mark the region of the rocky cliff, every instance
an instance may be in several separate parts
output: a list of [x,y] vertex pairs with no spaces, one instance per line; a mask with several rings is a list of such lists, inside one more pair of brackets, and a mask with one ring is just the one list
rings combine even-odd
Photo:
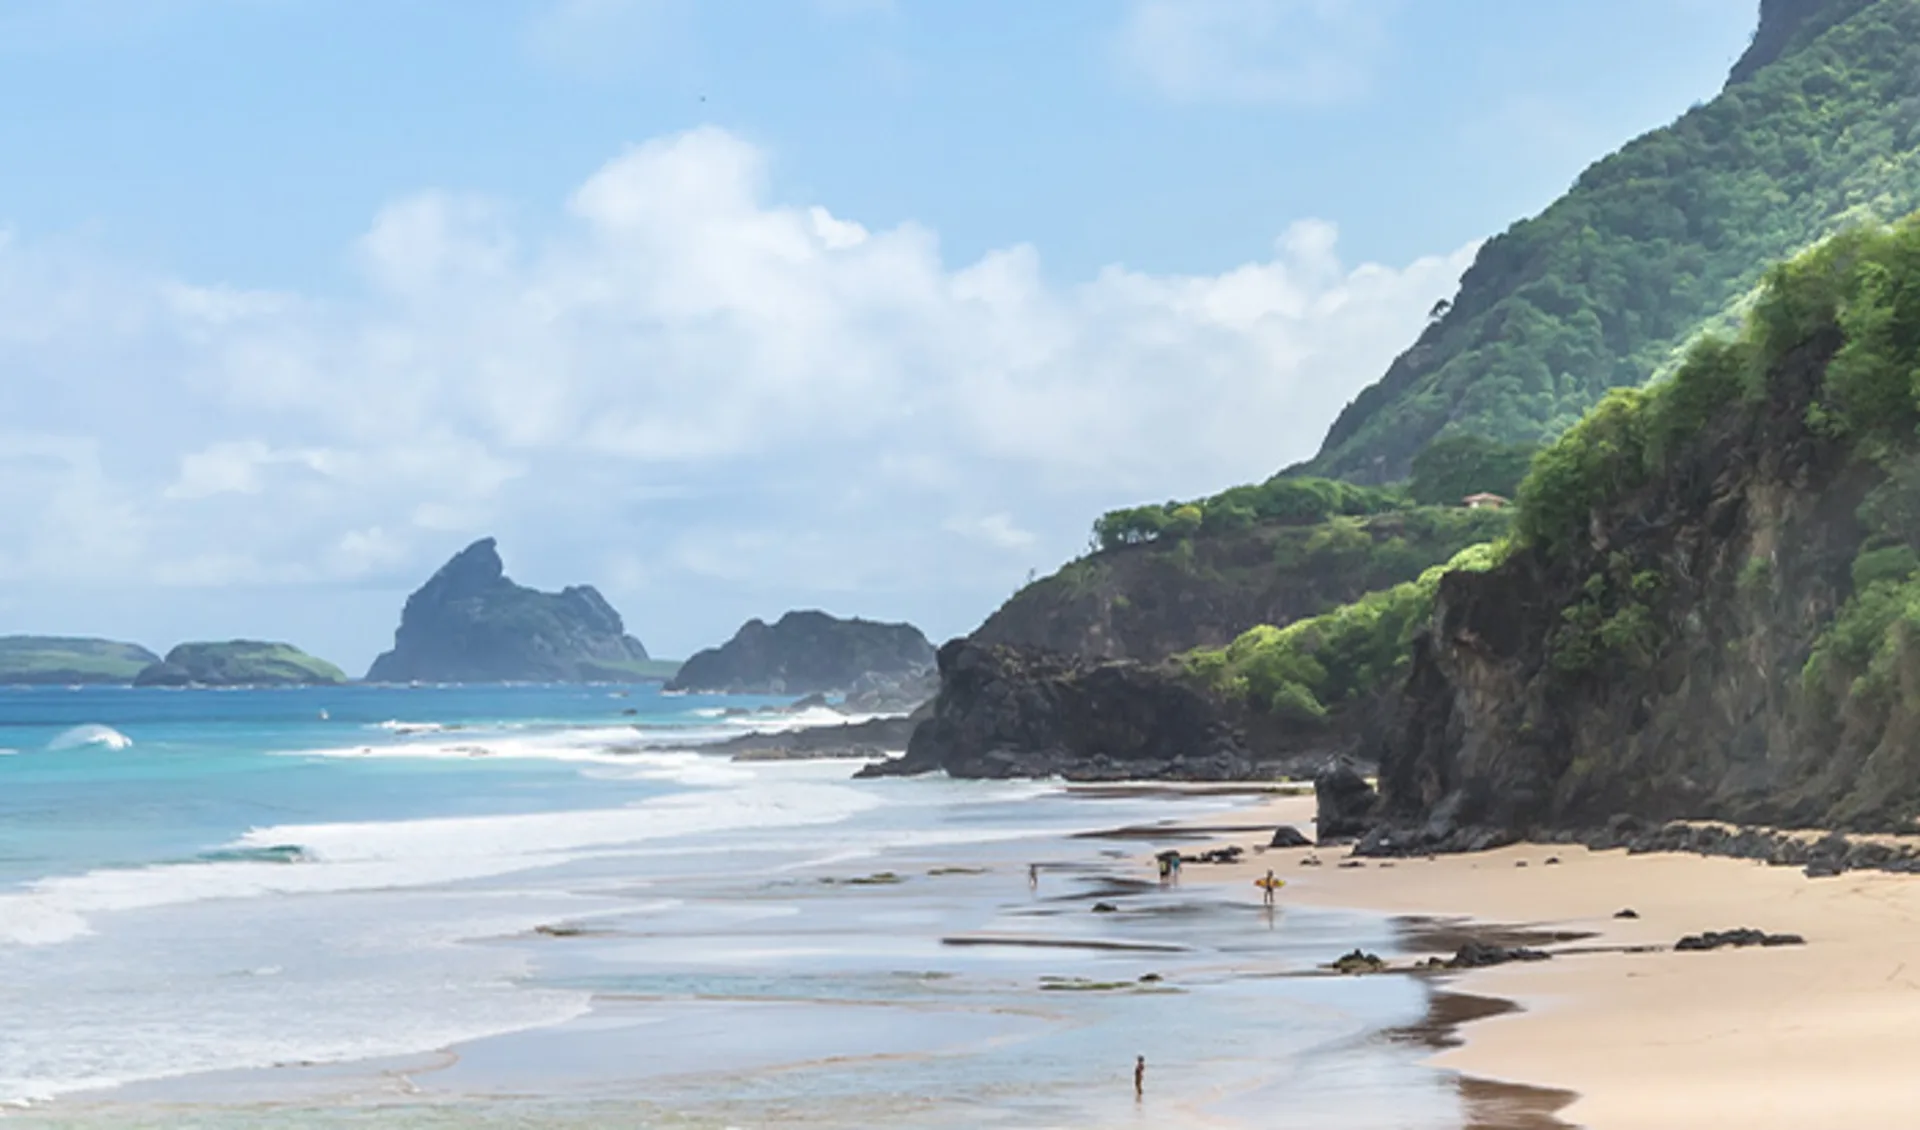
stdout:
[[143,670],[161,658],[139,645],[101,639],[35,636],[0,636],[0,685],[124,684],[130,682]]
[[723,646],[701,651],[686,661],[669,685],[670,690],[759,694],[856,693],[876,701],[888,698],[887,688],[920,688],[920,693],[892,695],[920,701],[932,689],[924,684],[934,662],[933,648],[919,630],[911,625],[836,618],[820,611],[793,611],[771,625],[757,619],[748,622]]
[[506,577],[494,538],[485,538],[456,554],[406,601],[393,649],[378,656],[368,673],[368,682],[405,682],[612,681],[648,677],[647,652],[640,642],[625,633],[621,617],[593,587],[580,584],[551,594],[518,585]]
[[1022,589],[970,635],[976,643],[1044,650],[1091,659],[1161,660],[1194,648],[1223,646],[1257,624],[1285,625],[1355,600],[1364,594],[1409,580],[1467,547],[1504,533],[1507,519],[1499,512],[1412,506],[1388,513],[1300,524],[1272,521],[1232,530],[1118,546],[1089,555]]
[[288,644],[262,641],[237,640],[222,642],[183,643],[170,650],[164,659],[143,669],[133,680],[135,686],[265,686],[332,685],[348,681],[340,668]]
[[[938,652],[942,691],[912,735],[904,757],[863,768],[861,777],[913,775],[941,770],[961,778],[1064,777],[1071,780],[1161,779],[1220,780],[1285,777],[1309,770],[1354,740],[1342,723],[1298,728],[1252,715],[1187,674],[1180,665],[1088,660],[1051,652],[982,644],[964,638],[949,642]],[[1350,722],[1363,716],[1357,711],[1342,720]]]
[[1515,551],[1494,570],[1443,578],[1430,628],[1416,643],[1410,675],[1377,752],[1387,827],[1374,833],[1371,850],[1423,850],[1485,842],[1488,829],[1511,835],[1597,827],[1623,819],[1711,818],[1778,825],[1909,831],[1920,810],[1920,464],[1914,374],[1920,371],[1920,223],[1909,221],[1894,232],[1837,240],[1774,274],[1741,338],[1698,348],[1673,379],[1648,392],[1617,392],[1539,461],[1522,495]]

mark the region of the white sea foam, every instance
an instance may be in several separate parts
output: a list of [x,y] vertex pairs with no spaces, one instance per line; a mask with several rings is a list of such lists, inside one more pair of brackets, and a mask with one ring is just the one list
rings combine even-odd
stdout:
[[799,711],[738,714],[725,717],[726,723],[734,727],[763,732],[786,732],[791,730],[862,723],[891,715],[880,713],[846,713],[830,707],[809,707]]
[[[717,831],[834,823],[879,804],[878,799],[846,786],[805,782],[772,782],[752,788],[694,792],[657,798],[626,808],[500,816],[425,819],[399,822],[284,825],[255,829],[225,847],[238,853],[299,845],[301,862],[289,863],[242,859],[107,870],[42,880],[24,889],[0,894],[0,944],[46,945],[91,933],[94,915],[200,901],[432,886],[534,869],[666,838]],[[698,768],[667,761],[656,768],[663,775],[692,773]]]
[[374,725],[374,728],[398,734],[436,733],[445,731],[448,727],[444,724],[436,722],[408,722],[396,720],[387,720]]
[[68,729],[51,740],[47,745],[50,750],[67,750],[94,746],[121,751],[134,745],[132,739],[111,727],[98,724],[83,724]]

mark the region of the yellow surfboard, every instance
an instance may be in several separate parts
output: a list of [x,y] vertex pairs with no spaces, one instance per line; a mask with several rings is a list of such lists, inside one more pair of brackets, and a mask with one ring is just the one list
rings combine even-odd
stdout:
[[1286,885],[1286,881],[1281,879],[1271,879],[1261,878],[1254,880],[1254,885],[1266,889],[1278,890]]

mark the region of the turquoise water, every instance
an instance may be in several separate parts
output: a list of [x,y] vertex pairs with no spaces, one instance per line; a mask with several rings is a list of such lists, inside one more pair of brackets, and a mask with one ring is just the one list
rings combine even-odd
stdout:
[[[0,1100],[37,1125],[604,1125],[612,1101],[623,1125],[943,1126],[1266,1125],[1276,1104],[1330,1130],[1458,1126],[1450,1083],[1371,1034],[1420,1014],[1424,991],[1405,979],[1288,979],[1354,945],[1392,947],[1385,920],[1351,913],[1261,910],[1245,892],[1139,884],[1141,844],[1075,836],[1082,831],[1228,811],[1232,798],[1090,797],[1047,782],[852,781],[847,763],[735,763],[696,751],[702,741],[791,718],[729,715],[770,705],[763,700],[667,697],[650,687],[311,688],[285,691],[0,690],[0,812],[0,1078]],[[1135,1108],[1126,1074],[1136,1053],[1153,1063],[1156,1108]],[[1127,950],[946,943],[978,936],[1127,944]],[[1055,976],[1134,984],[1125,991],[1050,992]],[[1119,902],[1120,914],[1090,914],[1095,899]],[[1044,865],[1039,891],[1025,881],[1031,862]]]
[[[387,750],[444,743],[451,739],[553,741],[585,727],[634,728],[634,740],[696,739],[724,731],[710,715],[719,709],[758,709],[771,699],[664,697],[653,684],[628,687],[531,686],[406,688],[366,686],[228,691],[107,688],[0,688],[0,800],[0,887],[47,875],[190,858],[262,825],[550,811],[655,795],[665,788],[658,782],[593,780],[564,763],[540,759],[441,761],[422,759],[287,756],[301,751],[376,747]],[[132,741],[126,748],[83,741],[82,727],[104,727]],[[406,726],[460,728],[404,733]]]

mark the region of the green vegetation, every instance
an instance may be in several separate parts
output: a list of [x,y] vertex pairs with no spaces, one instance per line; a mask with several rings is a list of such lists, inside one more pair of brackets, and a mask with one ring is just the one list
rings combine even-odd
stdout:
[[[1608,392],[1669,370],[1702,324],[1736,320],[1764,268],[1837,231],[1902,215],[1920,205],[1920,124],[1912,76],[1920,71],[1920,6],[1909,0],[1836,0],[1792,14],[1783,4],[1758,38],[1766,47],[1719,96],[1588,168],[1570,191],[1537,217],[1518,223],[1482,248],[1450,306],[1380,382],[1362,392],[1335,423],[1309,471],[1375,482],[1396,479],[1434,438],[1466,433],[1504,442],[1540,441],[1559,435]],[[1892,375],[1849,362],[1834,375],[1834,389],[1860,413],[1893,408],[1878,430],[1891,434],[1913,414],[1911,402],[1871,398],[1898,385]],[[1893,269],[1878,281],[1854,280],[1890,291],[1879,310],[1898,307],[1907,276]],[[1893,332],[1862,320],[1849,327],[1850,341]]]
[[[1850,703],[1884,707],[1920,633],[1920,365],[1920,214],[1893,224],[1845,232],[1768,271],[1739,338],[1698,340],[1671,378],[1648,389],[1614,390],[1563,438],[1538,456],[1519,493],[1515,541],[1565,561],[1583,554],[1595,513],[1632,507],[1631,494],[1652,482],[1677,475],[1705,436],[1743,426],[1764,411],[1769,379],[1784,379],[1797,352],[1812,346],[1833,352],[1807,414],[1810,430],[1879,468],[1886,476],[1859,507],[1865,538],[1850,569],[1854,592],[1812,649],[1801,680],[1815,714],[1832,721]],[[1564,610],[1550,650],[1556,667],[1570,673],[1590,670],[1611,656],[1631,662],[1649,659],[1665,630],[1653,608],[1659,597],[1660,576],[1615,551],[1590,575],[1580,600]],[[1737,586],[1751,594],[1764,590],[1772,571],[1767,558],[1755,557],[1743,566]]]
[[1503,543],[1488,543],[1465,549],[1444,565],[1428,569],[1416,580],[1375,592],[1320,616],[1300,620],[1284,628],[1262,625],[1245,633],[1223,649],[1199,649],[1183,656],[1189,671],[1220,692],[1284,719],[1310,723],[1324,718],[1331,707],[1362,698],[1385,685],[1388,679],[1405,668],[1413,635],[1428,621],[1441,576],[1450,571],[1489,569],[1505,552]]
[[1094,542],[1102,550],[1162,540],[1241,531],[1262,523],[1310,526],[1336,516],[1364,516],[1406,508],[1410,504],[1404,494],[1396,490],[1360,486],[1331,480],[1275,477],[1262,484],[1235,487],[1206,499],[1127,508],[1106,513],[1094,523]]
[[1472,510],[1456,507],[1411,507],[1363,517],[1336,516],[1315,525],[1293,525],[1273,519],[1236,532],[1156,541],[1088,555],[1021,589],[973,634],[977,641],[1039,648],[1070,654],[1160,660],[1198,646],[1216,645],[1259,623],[1284,624],[1329,610],[1373,591],[1410,580],[1468,546],[1505,537],[1511,525],[1511,510]]
[[236,686],[339,684],[348,681],[339,667],[284,643],[238,640],[234,641],[181,644],[169,651],[164,661],[147,667],[135,679],[136,685],[179,686],[183,685]]
[[1663,581],[1656,570],[1637,570],[1628,555],[1617,552],[1609,555],[1605,568],[1588,576],[1579,600],[1561,611],[1561,621],[1549,641],[1549,654],[1556,669],[1572,674],[1594,669],[1609,657],[1618,657],[1637,665],[1652,662],[1664,633],[1649,604],[1659,596]]
[[129,684],[141,670],[159,660],[155,654],[137,645],[101,639],[34,636],[0,636],[0,684],[68,685],[73,684]]
[[1510,498],[1526,474],[1539,445],[1531,443],[1504,444],[1475,435],[1459,434],[1436,439],[1412,459],[1407,492],[1415,502],[1425,505],[1458,506],[1467,496],[1484,492]]
[[[1898,464],[1920,422],[1920,215],[1892,225],[1863,228],[1838,236],[1770,270],[1739,339],[1698,339],[1671,377],[1646,389],[1614,389],[1565,436],[1539,454],[1519,491],[1516,536],[1522,543],[1568,553],[1585,539],[1592,514],[1667,473],[1690,451],[1689,443],[1717,422],[1722,428],[1757,411],[1769,375],[1797,349],[1825,338],[1838,345],[1810,414],[1822,434],[1851,442],[1862,456],[1881,460],[1896,485],[1912,481],[1913,472]],[[1920,491],[1886,489],[1870,501],[1886,523],[1920,509]]]

